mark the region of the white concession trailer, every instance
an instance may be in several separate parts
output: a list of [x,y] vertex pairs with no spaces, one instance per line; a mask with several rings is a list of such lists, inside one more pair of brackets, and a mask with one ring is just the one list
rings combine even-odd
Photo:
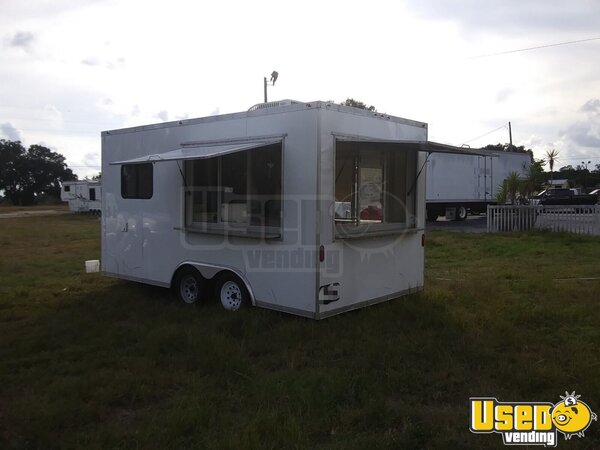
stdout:
[[427,124],[326,102],[303,103],[286,101],[257,106],[245,112],[102,132],[103,197],[101,269],[106,275],[171,288],[188,304],[207,297],[217,297],[226,309],[234,310],[245,303],[318,319],[421,290],[424,278],[425,166],[428,151],[464,153],[464,150],[427,142]]

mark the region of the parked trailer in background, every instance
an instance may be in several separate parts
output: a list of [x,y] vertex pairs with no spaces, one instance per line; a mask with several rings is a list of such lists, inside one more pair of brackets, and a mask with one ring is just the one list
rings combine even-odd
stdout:
[[90,212],[100,214],[101,210],[102,187],[100,182],[94,181],[83,180],[81,181],[67,181],[62,183],[61,190],[61,200],[68,203],[70,211],[75,212]]
[[480,155],[464,154],[432,154],[427,160],[427,188],[426,193],[427,215],[428,220],[436,220],[440,215],[451,219],[460,220],[465,220],[469,211],[475,214],[486,212],[487,205],[496,204],[496,196],[502,183],[512,171],[524,177],[528,173],[531,162],[531,157],[529,153],[519,152],[498,152],[479,149]]
[[424,286],[425,170],[426,152],[458,150],[427,142],[427,124],[326,102],[278,102],[274,105],[245,112],[102,132],[103,207],[101,269],[105,275],[172,288],[186,304],[215,296],[227,310],[235,310],[245,303],[318,319],[415,292]]

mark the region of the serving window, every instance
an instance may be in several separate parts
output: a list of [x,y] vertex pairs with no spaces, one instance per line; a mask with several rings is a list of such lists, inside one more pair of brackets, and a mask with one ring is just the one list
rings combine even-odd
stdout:
[[282,143],[276,143],[211,158],[187,160],[185,164],[187,193],[186,206],[186,225],[191,228],[206,231],[240,231],[249,235],[255,234],[268,237],[276,237],[281,235],[282,148]]
[[415,182],[417,158],[417,151],[400,149],[389,143],[352,142],[338,141],[336,145],[335,164],[335,207],[334,218],[338,234],[371,231],[378,231],[388,228],[415,228]]

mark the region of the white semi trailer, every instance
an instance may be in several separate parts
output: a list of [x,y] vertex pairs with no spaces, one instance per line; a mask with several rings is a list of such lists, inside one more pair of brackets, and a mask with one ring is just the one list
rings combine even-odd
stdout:
[[481,149],[482,155],[464,154],[431,153],[427,161],[426,206],[428,220],[435,220],[440,216],[460,220],[466,219],[469,211],[475,214],[486,212],[487,205],[496,203],[496,196],[502,183],[508,176],[510,172],[516,172],[522,176],[526,176],[531,162],[531,157],[529,153],[521,152],[488,151]]

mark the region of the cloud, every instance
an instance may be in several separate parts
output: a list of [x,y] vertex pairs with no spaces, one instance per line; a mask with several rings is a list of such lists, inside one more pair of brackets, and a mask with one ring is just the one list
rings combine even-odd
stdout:
[[35,38],[34,34],[30,32],[19,31],[14,34],[8,41],[9,46],[19,48],[21,48],[27,52],[31,52],[34,44]]
[[109,70],[112,70],[124,67],[125,63],[125,58],[121,57],[114,60],[101,60],[95,57],[89,57],[82,60],[81,61],[82,64],[94,67],[103,67]]
[[582,106],[581,105],[580,112],[584,112],[596,115],[600,114],[600,99],[596,98],[593,98],[589,100]]
[[162,110],[156,114],[156,118],[157,117],[163,121],[166,122],[169,120],[169,115],[167,111],[166,110]]
[[57,15],[67,12],[72,12],[90,5],[106,3],[106,0],[38,0],[34,2],[3,2],[2,6],[3,10],[3,15],[8,20],[13,21],[35,18],[53,18]]
[[85,166],[94,167],[99,167],[100,165],[100,157],[98,153],[96,152],[89,152],[84,155],[82,160]]
[[124,67],[125,63],[125,59],[121,57],[113,61],[106,61],[103,66],[110,70],[116,69]]
[[511,88],[506,87],[501,89],[497,92],[496,98],[496,102],[499,103],[506,101],[514,92],[515,90]]
[[213,116],[221,114],[220,113],[220,109],[221,108],[217,107],[209,114],[209,116]]
[[483,11],[481,0],[462,0],[458,2],[454,0],[408,0],[412,10],[424,18],[458,22],[466,31],[475,32],[481,32],[490,31],[505,34],[509,32],[529,30],[530,32],[541,31],[551,31],[555,32],[575,30],[579,33],[590,32],[597,36],[598,24],[600,13],[600,2],[585,0],[572,0],[568,2],[556,0],[529,0],[525,2],[508,2],[504,0],[487,0]]
[[0,125],[0,131],[8,140],[15,141],[22,141],[22,137],[21,134],[18,129],[17,129],[10,123],[3,123],[1,124]]
[[93,57],[89,57],[91,58],[87,58],[81,61],[82,64],[90,66],[97,66],[101,64],[99,60]]
[[586,122],[577,122],[568,127],[566,130],[561,133],[564,136],[575,143],[583,147],[594,148],[600,148],[600,125],[595,122],[590,121]]
[[48,125],[52,128],[58,129],[63,127],[64,123],[63,115],[61,111],[57,109],[54,105],[49,104],[43,107],[41,117],[47,125]]
[[593,148],[600,149],[600,124],[598,120],[598,116],[600,113],[600,99],[592,98],[585,103],[580,107],[579,112],[585,113],[587,116],[586,120],[577,121],[571,125],[565,130],[561,131],[560,135],[567,138],[572,142],[582,147]]

